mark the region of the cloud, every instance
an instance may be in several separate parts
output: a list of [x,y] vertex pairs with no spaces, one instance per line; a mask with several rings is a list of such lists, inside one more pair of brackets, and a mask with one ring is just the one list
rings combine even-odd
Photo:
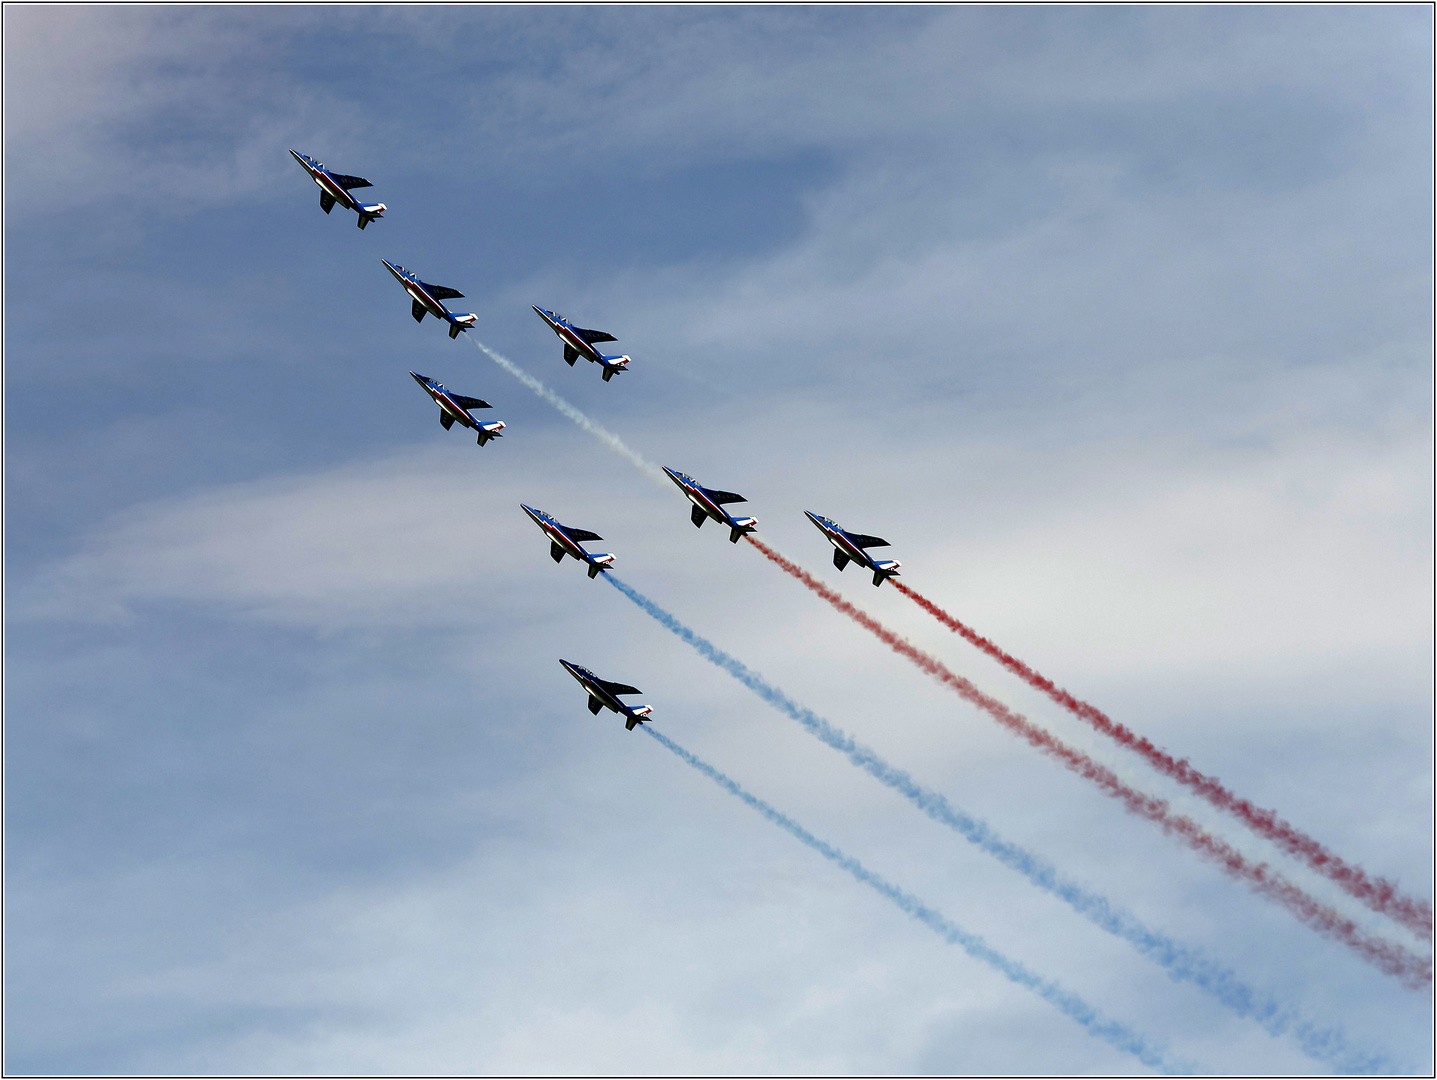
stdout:
[[[1113,1070],[1103,1052],[972,973],[772,835],[590,715],[554,660],[565,654],[643,688],[665,731],[1014,955],[1215,1069],[1292,1072],[1295,1061],[965,852],[569,564],[554,567],[520,500],[603,535],[622,575],[793,695],[1057,864],[1316,1014],[1426,1055],[1431,1016],[1345,957],[1052,769],[707,527],[479,356],[412,321],[377,256],[394,257],[468,293],[489,341],[651,458],[748,496],[763,534],[921,645],[1055,728],[1067,723],[896,594],[834,570],[803,508],[890,539],[910,581],[1064,684],[1383,874],[1430,879],[1430,255],[1430,16],[1418,10],[877,10],[61,9],[6,7],[7,389],[7,1065],[40,1071],[377,1069],[847,1071]],[[393,211],[365,233],[318,210],[287,145],[369,176]],[[616,334],[634,369],[609,385],[563,365],[534,301]],[[437,429],[410,366],[495,402],[507,438],[484,449]]]

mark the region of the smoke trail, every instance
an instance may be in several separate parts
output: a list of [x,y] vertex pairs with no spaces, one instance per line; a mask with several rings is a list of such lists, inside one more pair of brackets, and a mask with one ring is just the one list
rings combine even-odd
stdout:
[[1274,1036],[1292,1035],[1307,1055],[1346,1074],[1394,1071],[1383,1056],[1349,1048],[1340,1030],[1319,1029],[1240,981],[1235,974],[1141,923],[1136,917],[1113,906],[1109,900],[1061,877],[1053,867],[1020,847],[1001,838],[989,825],[952,806],[943,795],[928,789],[823,718],[801,706],[749,668],[690,629],[651,600],[609,572],[604,578],[634,603],[703,656],[795,720],[825,744],[845,755],[852,763],[910,801],[933,820],[948,827],[1052,895],[1101,928],[1133,945],[1177,980],[1190,982],[1210,993],[1242,1017],[1254,1020]]
[[1059,687],[903,583],[892,578],[894,586],[951,629],[1028,683],[1114,741],[1138,753],[1160,772],[1182,784],[1323,875],[1376,912],[1386,915],[1428,941],[1433,937],[1433,909],[1429,903],[1399,895],[1395,884],[1382,878],[1370,878],[1364,870],[1343,860],[1320,843],[1278,817],[1275,811],[1263,809],[1229,791],[1217,778],[1203,774],[1183,759],[1177,759],[1092,706]]
[[739,784],[647,725],[639,728],[694,768],[775,824],[888,899],[949,942],[960,946],[972,957],[992,967],[1014,983],[1034,991],[1094,1035],[1152,1067],[1169,1074],[1192,1070],[1173,1066],[1141,1036],[1116,1021],[1107,1020],[1078,996],[1039,976],[992,948],[978,936],[967,932],[909,894],[866,868],[856,859],[811,834],[792,819],[743,789]]
[[474,344],[501,367],[568,418],[611,450],[627,459],[657,485],[667,490],[671,485],[660,468],[629,447],[616,435],[603,427],[560,396],[539,379],[529,374],[505,357],[474,338]]
[[1370,963],[1416,990],[1432,983],[1431,961],[1388,941],[1365,934],[1354,922],[1313,898],[1264,863],[1255,865],[1227,842],[1213,836],[1187,817],[1173,814],[1165,801],[1136,791],[1109,769],[1009,708],[887,628],[795,564],[748,533],[744,537],[776,564],[907,659],[1038,749],[1124,803],[1128,810],[1159,825],[1165,833],[1179,837],[1198,853],[1214,861],[1234,876],[1248,881],[1255,890],[1281,904],[1305,924],[1348,945]]

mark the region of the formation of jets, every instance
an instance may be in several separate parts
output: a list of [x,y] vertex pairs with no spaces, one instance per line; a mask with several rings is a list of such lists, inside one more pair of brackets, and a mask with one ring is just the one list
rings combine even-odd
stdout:
[[[747,500],[736,492],[704,487],[687,474],[665,467],[664,471],[691,504],[690,517],[696,528],[711,519],[728,529],[731,543],[756,530],[756,518],[734,516],[724,507]],[[596,346],[617,339],[607,332],[582,328],[554,312],[534,305],[533,309],[563,342],[563,360],[572,368],[580,357],[601,367],[603,382],[627,370],[632,358],[626,355],[605,355]],[[457,289],[423,282],[415,273],[389,261],[380,260],[411,298],[411,316],[419,323],[429,314],[447,325],[451,340],[476,325],[477,314],[451,312],[443,301],[464,297]],[[336,204],[356,213],[360,230],[384,215],[386,204],[360,202],[350,192],[373,185],[365,178],[333,172],[316,160],[290,149],[292,155],[320,189],[320,208],[328,215]],[[833,545],[833,563],[840,572],[852,561],[872,573],[875,587],[898,574],[899,561],[874,559],[867,549],[890,546],[885,539],[847,531],[830,519],[806,510],[805,514]],[[609,570],[615,561],[614,554],[589,552],[582,544],[603,539],[597,533],[565,525],[546,512],[522,503],[521,507],[550,541],[550,556],[558,564],[568,555],[586,566],[590,580]],[[492,407],[487,401],[455,393],[436,380],[412,371],[408,372],[439,407],[441,425],[447,432],[455,423],[476,433],[479,447],[502,435],[504,420],[478,421],[471,412]],[[641,693],[634,686],[602,680],[585,667],[560,658],[560,664],[587,691],[589,711],[596,715],[606,708],[624,717],[627,730],[647,721],[651,711],[647,705],[625,705],[620,696]]]

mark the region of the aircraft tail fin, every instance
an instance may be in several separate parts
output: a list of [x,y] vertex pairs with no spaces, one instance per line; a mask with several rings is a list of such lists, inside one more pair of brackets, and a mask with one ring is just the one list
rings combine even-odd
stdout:
[[369,204],[359,203],[358,227],[363,230],[370,221],[380,218],[387,208],[385,204],[379,203]]
[[594,578],[601,572],[605,571],[611,566],[614,561],[614,555],[607,553],[595,554],[591,556],[592,560],[588,568],[588,575],[590,579]]
[[458,335],[461,331],[467,331],[477,320],[477,315],[473,313],[461,315],[454,315],[450,313],[454,321],[450,324],[449,335],[451,339],[456,339]]
[[646,722],[651,713],[651,709],[646,706],[642,706],[633,710],[628,716],[626,722],[626,730],[632,730],[635,726]]
[[603,381],[608,382],[614,374],[624,372],[631,361],[630,357],[625,355],[617,356],[603,356]]
[[744,535],[755,530],[756,526],[756,519],[750,517],[734,519],[734,526],[731,530],[731,534],[730,539],[731,543],[736,543]]
[[880,586],[885,579],[892,576],[898,576],[898,567],[902,564],[897,560],[876,560],[873,564],[875,568],[873,583],[875,587]]

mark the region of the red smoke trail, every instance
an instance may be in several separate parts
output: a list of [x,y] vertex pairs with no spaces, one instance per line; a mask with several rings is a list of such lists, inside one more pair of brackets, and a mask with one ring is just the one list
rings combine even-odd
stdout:
[[1132,812],[1158,825],[1165,833],[1178,837],[1204,857],[1216,862],[1230,875],[1245,880],[1256,891],[1280,903],[1304,924],[1345,944],[1383,972],[1400,979],[1415,990],[1432,983],[1431,961],[1388,941],[1367,935],[1351,920],[1312,897],[1265,864],[1252,864],[1244,855],[1185,816],[1173,814],[1166,802],[1131,788],[1112,771],[1015,712],[887,628],[750,534],[744,537],[772,561],[899,653],[1034,746],[1120,801]]
[[1396,885],[1382,878],[1370,879],[1364,870],[1346,862],[1317,841],[1278,817],[1274,811],[1263,809],[1232,793],[1219,780],[1195,770],[1186,759],[1177,759],[1091,705],[1081,701],[896,579],[890,579],[896,588],[965,639],[1031,685],[1111,739],[1139,754],[1161,773],[1185,785],[1216,807],[1229,813],[1253,830],[1328,878],[1376,912],[1382,913],[1429,941],[1433,935],[1433,908],[1428,902],[1399,896]]

